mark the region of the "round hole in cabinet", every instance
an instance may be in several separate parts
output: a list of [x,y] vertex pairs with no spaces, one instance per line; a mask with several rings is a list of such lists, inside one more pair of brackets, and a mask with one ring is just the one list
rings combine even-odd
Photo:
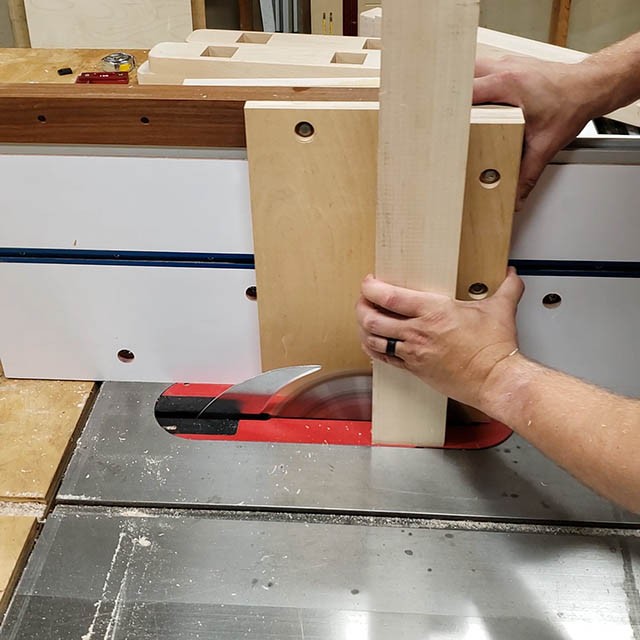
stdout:
[[562,297],[557,293],[549,293],[544,296],[542,302],[544,307],[548,309],[554,309],[560,306],[562,302]]
[[135,354],[131,351],[127,349],[121,349],[117,354],[118,359],[123,363],[128,364],[132,363],[135,359]]

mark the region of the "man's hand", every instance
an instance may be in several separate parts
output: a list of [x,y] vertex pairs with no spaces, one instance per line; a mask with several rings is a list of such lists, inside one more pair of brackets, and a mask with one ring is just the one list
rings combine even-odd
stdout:
[[[497,364],[517,351],[515,314],[525,286],[512,268],[506,279],[498,291],[490,298],[475,302],[457,301],[443,295],[415,291],[389,285],[370,277],[363,281],[361,297],[356,308],[364,351],[371,357],[408,370],[442,393],[464,403],[482,409],[483,401],[483,388]],[[387,338],[397,339],[396,357],[386,356]]]
[[570,64],[548,62],[517,56],[511,56],[496,60],[479,60],[476,64],[473,99],[474,104],[491,103],[507,104],[519,107],[523,110],[526,122],[524,151],[518,188],[518,208],[534,187],[547,163],[582,130],[588,121],[597,115],[601,115],[595,102],[602,89],[592,87],[596,81],[595,67],[586,63]]

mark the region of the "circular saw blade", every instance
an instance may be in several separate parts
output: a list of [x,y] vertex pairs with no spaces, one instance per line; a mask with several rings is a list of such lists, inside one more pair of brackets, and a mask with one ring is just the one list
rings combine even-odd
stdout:
[[372,377],[370,373],[362,372],[345,372],[314,376],[309,380],[302,379],[288,389],[286,394],[270,410],[271,416],[325,420],[370,421],[372,414]]

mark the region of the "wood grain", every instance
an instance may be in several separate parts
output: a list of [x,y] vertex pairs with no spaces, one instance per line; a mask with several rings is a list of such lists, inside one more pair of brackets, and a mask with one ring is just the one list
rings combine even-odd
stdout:
[[[368,368],[369,362],[359,345],[353,310],[362,278],[372,270],[373,263],[377,130],[378,104],[305,103],[299,106],[294,103],[269,103],[251,102],[246,105],[247,145],[249,160],[263,370],[298,364],[320,363],[326,371]],[[296,125],[302,122],[312,123],[314,134],[307,139],[296,134]]]
[[30,517],[8,516],[0,516],[0,619],[8,605],[13,591],[26,560],[36,533],[37,519]]
[[554,0],[551,12],[549,42],[557,46],[565,47],[567,43],[570,19],[571,7],[571,0]]
[[[493,294],[504,280],[510,247],[512,226],[524,131],[524,117],[519,109],[474,108],[470,137],[466,176],[463,219],[461,233],[459,266],[457,278],[457,298],[461,300],[479,299]],[[470,291],[474,285],[485,285],[486,293],[473,295]],[[496,177],[496,182],[482,182]]]
[[[326,371],[366,369],[371,365],[361,352],[353,308],[363,276],[374,271],[378,112],[378,104],[338,103],[331,104],[250,102],[246,107],[255,253],[256,257],[262,364],[264,370],[297,364],[321,364]],[[467,300],[470,283],[485,282],[491,293],[503,281],[506,269],[523,130],[522,110],[507,107],[473,108],[465,194],[458,289]],[[478,178],[486,168],[499,171],[502,179],[491,189],[484,188]],[[297,123],[308,122],[314,127],[314,136],[303,140],[294,134]]]
[[[83,72],[102,71],[101,58],[114,51],[108,49],[0,49],[0,99],[3,95],[4,91],[1,83],[31,83],[74,84],[77,76]],[[147,58],[148,50],[129,50],[135,57],[138,64],[142,64]],[[57,70],[64,67],[70,67],[74,74],[63,76],[58,75]],[[135,71],[129,75],[132,84],[136,84],[136,75]]]
[[3,377],[0,372],[0,431],[4,443],[0,450],[0,501],[35,502],[49,503],[56,486],[70,450],[70,446],[82,415],[94,389],[94,383],[76,382],[10,380]]
[[[447,0],[407,0],[403,3],[383,0],[383,52],[380,101],[376,273],[379,278],[400,286],[455,296],[463,209],[476,38],[480,3],[476,0],[461,0],[453,4]],[[375,442],[423,446],[442,446],[445,439],[447,399],[404,370],[376,361],[373,372],[373,438]]]
[[182,41],[193,30],[191,0],[112,0],[100,3],[83,0],[25,0],[25,6],[32,47],[57,48],[149,48],[161,41]]
[[[0,143],[118,144],[239,148],[245,146],[244,105],[247,100],[342,101],[369,101],[377,99],[379,89],[365,88],[236,87],[232,88],[205,87],[139,86],[124,87],[77,85],[71,86],[25,85],[0,85]],[[39,121],[39,115],[45,116],[46,122]]]

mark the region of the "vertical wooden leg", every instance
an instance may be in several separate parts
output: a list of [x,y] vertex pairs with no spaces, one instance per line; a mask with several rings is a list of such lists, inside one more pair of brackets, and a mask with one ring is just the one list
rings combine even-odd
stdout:
[[550,24],[549,41],[552,44],[564,47],[567,46],[568,33],[570,20],[571,4],[571,0],[554,0],[552,8]]
[[206,29],[206,5],[205,0],[191,0],[192,12],[192,18],[193,26],[194,30],[202,29]]
[[30,37],[26,15],[24,0],[8,0],[9,15],[11,24],[14,41],[14,46],[20,48],[27,48],[31,47]]
[[299,11],[301,26],[301,32],[306,33],[311,33],[311,4],[310,0],[295,0],[299,2]]
[[[479,4],[478,0],[404,0],[383,0],[383,52],[381,73],[376,276],[397,285],[423,290],[432,290],[454,297],[456,288],[469,136],[469,126]],[[374,365],[373,394],[373,437],[375,442],[423,446],[442,446],[445,438],[447,398],[431,389],[408,372],[377,361]]]
[[254,29],[253,8],[253,0],[238,0],[239,7],[240,21],[240,30],[246,31],[250,31]]

